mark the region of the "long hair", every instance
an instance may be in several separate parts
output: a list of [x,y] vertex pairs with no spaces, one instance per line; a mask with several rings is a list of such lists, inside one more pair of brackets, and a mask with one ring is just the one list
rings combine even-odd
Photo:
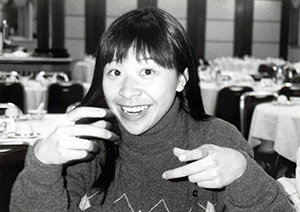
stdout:
[[[152,60],[153,60],[162,67],[175,69],[179,74],[183,74],[184,70],[187,69],[189,74],[189,79],[183,91],[176,94],[181,103],[180,108],[186,111],[196,120],[203,120],[208,118],[204,110],[199,84],[199,79],[197,69],[198,65],[198,61],[196,57],[191,43],[185,30],[179,22],[172,16],[163,10],[155,8],[145,8],[131,11],[121,16],[112,23],[102,35],[96,54],[96,62],[93,79],[90,89],[82,102],[82,105],[101,107],[107,107],[102,87],[104,66],[115,58],[118,62],[122,62],[126,57],[130,48],[133,47],[136,53],[137,60],[139,60],[139,56],[149,54]],[[112,154],[108,152],[105,154]]]

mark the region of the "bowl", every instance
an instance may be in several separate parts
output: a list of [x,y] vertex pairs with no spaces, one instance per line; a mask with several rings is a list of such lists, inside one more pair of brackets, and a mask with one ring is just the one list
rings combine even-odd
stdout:
[[46,114],[47,114],[47,110],[42,110],[39,112],[36,110],[28,110],[28,113],[30,116],[31,117],[34,119],[38,119],[39,120],[43,119]]

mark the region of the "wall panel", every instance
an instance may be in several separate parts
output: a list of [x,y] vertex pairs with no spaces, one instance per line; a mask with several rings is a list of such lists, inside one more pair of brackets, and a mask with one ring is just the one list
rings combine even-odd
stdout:
[[252,50],[253,48],[252,55],[255,57],[261,58],[263,59],[271,56],[275,57],[279,57],[280,34],[281,18],[281,10],[282,2],[279,0],[254,0],[254,5],[253,28],[253,33]]

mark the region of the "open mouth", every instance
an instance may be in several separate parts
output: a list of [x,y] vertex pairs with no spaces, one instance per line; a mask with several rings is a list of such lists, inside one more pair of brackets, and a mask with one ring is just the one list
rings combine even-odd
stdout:
[[121,107],[123,112],[129,115],[139,115],[147,110],[150,106],[149,105],[145,105],[143,106],[136,106],[132,107],[124,106]]

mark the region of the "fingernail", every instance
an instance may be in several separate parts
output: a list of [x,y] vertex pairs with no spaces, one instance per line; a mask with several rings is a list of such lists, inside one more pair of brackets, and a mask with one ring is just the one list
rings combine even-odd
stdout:
[[105,110],[101,109],[99,111],[98,109],[98,114],[104,117],[107,113],[106,112]]
[[112,137],[112,133],[109,131],[107,131],[106,135],[108,139]]

